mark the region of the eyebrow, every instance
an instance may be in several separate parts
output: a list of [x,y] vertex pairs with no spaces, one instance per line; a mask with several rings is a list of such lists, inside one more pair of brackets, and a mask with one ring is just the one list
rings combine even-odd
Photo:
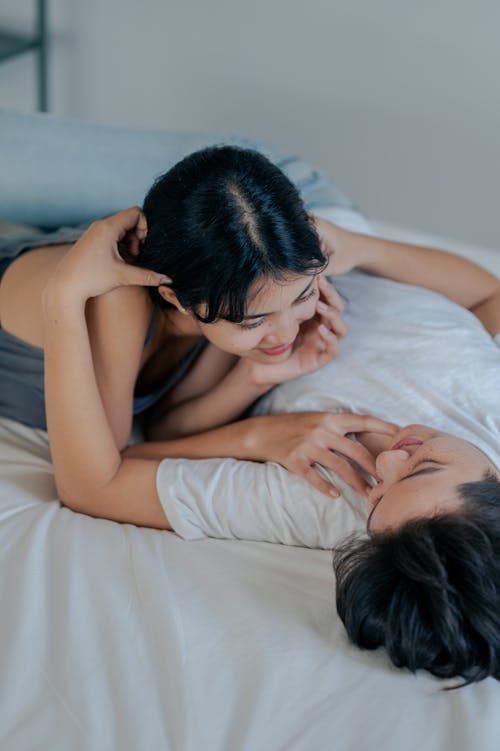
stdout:
[[[444,470],[444,467],[440,466],[441,467],[428,467],[413,473],[401,479],[400,482],[422,475],[432,474]],[[370,522],[374,512],[378,507],[380,503],[383,499],[385,494],[383,494],[377,501],[375,505],[372,509],[367,520],[366,531],[369,532],[369,528]],[[425,459],[418,463],[431,462],[434,460]]]
[[[266,313],[260,313],[248,315],[243,316],[243,320],[254,319],[258,318],[265,317],[272,314],[270,311]],[[316,277],[314,276],[304,289],[293,302],[292,304],[297,302],[311,287]]]

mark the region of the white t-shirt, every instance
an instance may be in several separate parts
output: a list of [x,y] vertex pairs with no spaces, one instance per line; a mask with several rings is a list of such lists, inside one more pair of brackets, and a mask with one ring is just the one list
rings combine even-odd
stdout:
[[[350,329],[337,358],[319,371],[276,388],[258,403],[255,413],[325,410],[372,414],[398,424],[422,423],[466,439],[479,447],[500,467],[500,349],[481,324],[472,314],[437,293],[356,272],[334,279],[335,286],[346,301],[344,317]],[[303,480],[275,464],[260,464],[229,459],[189,460],[167,459],[161,462],[157,475],[157,487],[162,505],[173,528],[182,537],[190,540],[209,537],[261,540],[312,547],[331,548],[349,532],[362,529],[366,523],[366,500],[334,475],[334,482],[342,491],[342,497],[333,500],[316,491]]]

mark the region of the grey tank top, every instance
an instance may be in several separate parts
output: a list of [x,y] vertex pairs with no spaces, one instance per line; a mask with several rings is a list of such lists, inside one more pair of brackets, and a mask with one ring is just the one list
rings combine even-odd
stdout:
[[[44,391],[44,353],[42,349],[29,344],[0,328],[0,416],[21,422],[31,427],[47,430],[46,421]],[[74,242],[81,236],[84,228],[63,228],[51,233],[37,233],[12,239],[0,238],[0,280],[10,263],[22,253],[30,249],[44,245]],[[187,355],[167,376],[161,384],[150,392],[134,398],[133,405],[133,414],[137,415],[144,412],[154,404],[180,381],[206,345],[206,340],[203,337]],[[156,308],[147,334],[145,347],[149,341],[159,312]]]

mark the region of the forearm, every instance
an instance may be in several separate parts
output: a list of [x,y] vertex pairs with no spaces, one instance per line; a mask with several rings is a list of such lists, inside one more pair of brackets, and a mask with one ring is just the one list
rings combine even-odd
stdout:
[[147,429],[148,438],[155,440],[168,440],[191,436],[219,427],[238,419],[246,409],[269,389],[269,387],[253,383],[245,369],[245,363],[238,363],[222,380],[205,393],[183,402],[161,413],[153,419]]
[[160,504],[155,487],[157,462],[122,458],[118,450],[113,432],[106,414],[96,380],[83,306],[54,292],[44,295],[45,353],[45,392],[48,430],[57,488],[61,501],[74,510],[97,517],[168,530],[171,526]]
[[125,453],[127,457],[160,460],[167,458],[177,458],[198,459],[205,458],[226,457],[261,462],[268,460],[261,436],[279,417],[270,415],[250,418],[231,423],[224,426],[195,434],[170,440],[149,441],[145,443],[136,444],[128,448]]
[[44,304],[45,342],[45,393],[48,429],[57,485],[63,495],[70,494],[75,485],[85,489],[106,485],[118,470],[121,458],[105,413],[94,374],[91,351],[85,317],[85,304],[68,301],[57,291],[52,291],[45,295]]
[[[498,284],[498,280],[494,276],[471,261],[444,251],[381,239],[350,232],[331,225],[333,245],[341,248],[343,254],[347,254],[354,259],[356,267],[364,271],[396,281],[420,286],[431,289],[442,294],[458,304],[470,309],[483,303],[493,294]],[[333,254],[331,263],[335,262]]]

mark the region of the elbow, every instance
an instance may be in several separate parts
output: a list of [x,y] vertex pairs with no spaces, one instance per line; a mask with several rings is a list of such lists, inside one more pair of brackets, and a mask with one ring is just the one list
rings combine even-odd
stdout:
[[85,498],[89,498],[86,494],[81,492],[74,488],[66,486],[56,481],[56,488],[59,500],[62,505],[76,512],[82,513],[86,513],[85,502]]
[[86,483],[64,483],[56,479],[56,489],[60,503],[65,507],[75,512],[93,516],[99,516],[98,510],[103,506],[104,494],[105,489],[93,487],[91,489]]

